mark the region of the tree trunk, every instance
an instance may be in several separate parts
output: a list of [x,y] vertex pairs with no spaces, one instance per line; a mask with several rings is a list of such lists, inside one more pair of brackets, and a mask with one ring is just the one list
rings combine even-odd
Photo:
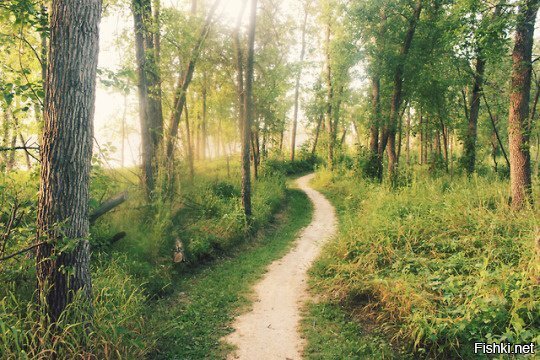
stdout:
[[332,107],[333,99],[332,68],[331,65],[330,42],[331,38],[331,29],[330,20],[329,18],[326,28],[326,38],[325,42],[326,60],[326,81],[327,85],[326,122],[326,128],[328,135],[328,146],[327,150],[328,152],[327,156],[328,168],[332,170],[334,165],[334,155],[333,128],[332,123],[333,105]]
[[190,181],[193,182],[194,176],[194,160],[193,151],[192,136],[190,122],[189,113],[187,103],[184,103],[185,122],[186,128],[186,150],[188,162],[189,171],[190,175]]
[[150,198],[151,194],[155,187],[154,168],[156,164],[154,162],[156,155],[153,143],[153,128],[150,114],[151,110],[150,99],[148,61],[146,43],[147,32],[145,28],[145,13],[149,11],[148,5],[145,0],[132,0],[132,9],[134,21],[135,37],[135,48],[137,65],[138,83],[139,109],[139,114],[141,133],[142,157],[142,181],[147,197]]
[[250,24],[249,22],[246,67],[245,86],[244,107],[244,118],[245,122],[243,126],[242,147],[242,203],[246,217],[250,219],[252,214],[251,205],[251,185],[250,162],[250,152],[251,128],[253,121],[254,114],[253,101],[253,90],[254,64],[254,50],[256,26],[257,8],[257,0],[252,0],[251,5]]
[[409,106],[407,115],[406,132],[406,158],[407,166],[409,166],[409,168],[411,164],[410,157],[411,135],[411,107]]
[[321,113],[319,116],[315,132],[315,137],[311,153],[313,157],[315,155],[319,137],[320,133],[321,126],[323,122],[324,114]]
[[415,7],[413,15],[409,23],[409,27],[403,44],[400,51],[400,58],[394,76],[394,88],[393,92],[389,119],[387,151],[388,155],[388,164],[389,176],[392,182],[397,174],[398,159],[397,159],[395,142],[396,138],[397,123],[399,114],[399,110],[401,103],[405,61],[410,49],[417,25],[422,9],[422,0],[418,0]]
[[512,208],[517,209],[523,208],[528,202],[532,202],[531,166],[530,161],[530,136],[531,130],[529,120],[529,107],[532,66],[532,50],[534,38],[534,28],[536,16],[540,4],[540,0],[528,0],[519,7],[519,12],[515,35],[515,43],[512,55],[513,61],[511,83],[509,121],[510,178],[512,201]]
[[304,19],[302,27],[302,33],[300,61],[300,67],[296,79],[295,89],[294,110],[292,129],[291,142],[291,161],[295,161],[295,156],[296,138],[298,117],[299,103],[300,83],[302,72],[303,63],[305,54],[306,42],[306,32],[308,15],[307,2],[305,5],[305,10]]
[[369,150],[370,154],[369,165],[369,176],[374,178],[381,174],[382,162],[382,156],[379,156],[379,138],[380,116],[380,79],[377,75],[372,78],[372,109],[370,129]]
[[480,104],[485,66],[485,60],[483,59],[481,54],[479,54],[476,60],[474,83],[470,102],[467,132],[464,141],[464,162],[466,170],[469,175],[473,173],[475,169],[477,133],[477,127]]
[[191,53],[190,59],[187,65],[186,69],[183,73],[183,77],[178,78],[173,105],[173,110],[171,116],[166,147],[166,154],[168,162],[172,162],[175,143],[175,140],[178,134],[179,125],[186,100],[187,91],[192,80],[196,64],[199,58],[202,48],[210,30],[212,23],[213,16],[219,4],[220,0],[215,0],[206,18],[205,23],[198,37],[194,48]]
[[53,0],[50,27],[49,69],[47,73],[45,107],[45,120],[43,137],[37,232],[39,241],[49,242],[39,247],[36,254],[39,297],[40,304],[46,311],[49,321],[55,323],[68,304],[73,300],[76,292],[82,291],[85,306],[91,306],[91,288],[89,236],[89,184],[93,138],[93,123],[95,99],[95,87],[99,40],[99,25],[101,14],[101,0]]

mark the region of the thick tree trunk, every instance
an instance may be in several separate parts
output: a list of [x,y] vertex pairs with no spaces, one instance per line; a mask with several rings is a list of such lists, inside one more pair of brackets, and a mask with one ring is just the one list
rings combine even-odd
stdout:
[[302,33],[300,61],[300,67],[296,79],[295,90],[294,111],[292,128],[291,141],[291,161],[295,161],[295,156],[296,138],[298,118],[299,102],[300,86],[300,82],[301,78],[306,45],[306,32],[308,15],[307,2],[305,8],[304,20],[302,27]]
[[88,239],[89,231],[89,182],[92,154],[96,72],[97,68],[101,6],[101,0],[53,0],[50,33],[49,69],[47,73],[45,107],[45,121],[43,137],[37,232],[39,241],[46,240],[47,244],[39,247],[36,254],[39,297],[40,304],[46,311],[50,322],[56,322],[66,307],[74,298],[76,292],[82,291],[85,305],[90,306],[91,298],[90,252]]
[[392,182],[397,174],[398,159],[397,158],[395,141],[396,137],[397,124],[402,98],[402,91],[404,76],[404,69],[405,61],[409,52],[416,29],[417,25],[422,9],[422,0],[418,0],[415,7],[413,15],[409,23],[409,27],[403,44],[400,51],[400,58],[394,76],[394,87],[389,118],[387,151],[388,155],[388,166],[389,176]]
[[529,107],[532,66],[532,50],[534,38],[534,28],[536,16],[540,4],[540,0],[529,0],[519,7],[518,20],[515,35],[515,43],[512,55],[513,61],[511,84],[509,120],[510,164],[510,178],[512,201],[512,208],[517,209],[523,208],[528,202],[532,202],[531,166],[530,161],[530,136],[531,130],[529,120]]

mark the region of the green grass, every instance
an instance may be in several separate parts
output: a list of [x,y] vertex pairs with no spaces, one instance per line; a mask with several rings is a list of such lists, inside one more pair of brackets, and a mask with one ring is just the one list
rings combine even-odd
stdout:
[[372,330],[366,331],[358,322],[354,320],[345,308],[339,304],[326,301],[312,302],[307,305],[302,324],[302,330],[308,342],[305,351],[306,359],[334,360],[347,359],[394,359],[401,358],[389,345],[387,340],[380,334]]
[[[387,186],[375,184],[355,178],[355,174],[333,174],[323,171],[318,174],[315,185],[327,194],[337,207],[340,215],[340,235],[325,247],[312,272],[312,286],[319,292],[324,306],[337,306],[345,311],[349,319],[360,320],[356,339],[347,336],[349,341],[363,343],[369,334],[361,322],[369,321],[368,328],[381,329],[389,340],[410,355],[423,358],[484,358],[471,353],[474,341],[528,343],[540,343],[540,295],[537,280],[540,268],[534,245],[537,236],[538,210],[530,209],[514,213],[507,204],[508,182],[492,177],[429,178],[418,176],[407,185],[392,191]],[[312,308],[312,316],[322,322],[319,333],[309,339],[314,351],[336,353],[347,350],[346,345],[319,338],[331,325],[324,325],[324,319]],[[333,325],[345,331],[339,318]],[[384,358],[376,351],[372,358]]]
[[209,266],[201,267],[189,273],[180,274],[181,278],[173,283],[176,293],[169,298],[159,301],[154,308],[148,309],[149,325],[153,332],[152,336],[157,339],[154,352],[150,354],[150,358],[159,359],[188,359],[223,358],[228,350],[219,340],[231,331],[230,324],[237,315],[250,304],[251,287],[264,273],[267,266],[274,260],[279,258],[285,254],[302,228],[311,221],[312,206],[305,194],[297,190],[288,190],[287,195],[287,205],[284,211],[278,218],[277,222],[258,236],[253,243],[240,245],[233,255],[217,260]]

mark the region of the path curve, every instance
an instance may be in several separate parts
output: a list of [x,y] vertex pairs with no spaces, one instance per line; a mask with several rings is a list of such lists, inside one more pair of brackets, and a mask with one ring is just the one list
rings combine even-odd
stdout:
[[304,343],[299,333],[300,311],[302,304],[307,298],[307,271],[318,255],[322,244],[336,232],[336,219],[334,207],[330,203],[323,195],[309,186],[309,181],[315,176],[311,174],[297,180],[300,189],[306,193],[314,205],[314,213],[312,222],[302,232],[291,251],[281,259],[275,261],[268,267],[267,272],[263,278],[254,288],[256,299],[251,311],[237,318],[233,325],[235,331],[225,338],[226,341],[236,346],[238,350],[227,359],[263,360],[268,359],[294,360],[301,359]]

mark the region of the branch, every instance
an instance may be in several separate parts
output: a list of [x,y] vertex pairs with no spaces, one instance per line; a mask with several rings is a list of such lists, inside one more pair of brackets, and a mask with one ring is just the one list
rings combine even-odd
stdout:
[[39,152],[40,148],[38,147],[34,147],[20,146],[16,146],[14,147],[0,147],[0,152],[8,151],[23,150],[27,151],[28,150],[38,150]]
[[491,122],[494,131],[498,142],[503,154],[508,167],[510,170],[510,163],[506,152],[504,148],[504,146],[500,138],[498,130],[493,116],[486,98],[485,93],[482,93],[483,98],[487,108]]
[[27,252],[36,248],[40,246],[44,245],[48,243],[48,241],[44,241],[39,243],[38,243],[10,255],[0,258],[0,261],[4,261],[9,259]]
[[127,200],[127,193],[123,193],[107,201],[98,207],[90,216],[90,224],[94,224],[97,219],[118,206]]

